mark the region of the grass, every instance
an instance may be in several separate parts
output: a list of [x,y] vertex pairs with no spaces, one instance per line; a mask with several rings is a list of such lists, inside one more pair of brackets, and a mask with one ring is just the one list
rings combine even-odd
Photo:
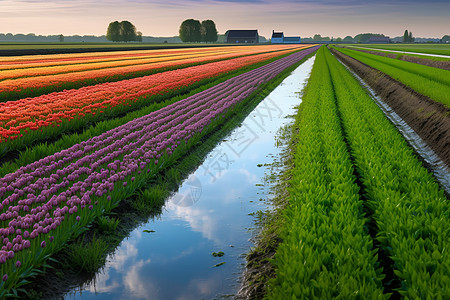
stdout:
[[92,274],[96,272],[99,268],[103,266],[106,261],[106,257],[105,252],[108,247],[107,243],[103,240],[94,236],[91,241],[86,243],[82,242],[74,243],[69,246],[68,255],[69,253],[68,263],[80,271],[87,272],[88,274]]
[[375,48],[388,50],[392,50],[409,52],[426,53],[431,54],[446,55],[450,55],[450,44],[388,44],[390,45],[382,44],[357,44],[357,46],[365,47],[370,48]]
[[[404,56],[410,56],[419,58],[432,60],[437,61],[450,61],[450,56],[449,58],[441,57],[429,56],[425,55],[421,55],[410,53],[404,53],[392,52],[388,50],[382,51],[380,47],[369,47],[366,45],[361,46],[357,45],[346,45],[346,47],[351,48],[359,48],[365,50],[369,50],[371,51],[380,53],[385,54],[390,53],[388,54],[393,54],[397,55],[398,60],[400,56],[406,55]],[[401,51],[405,51],[403,50],[398,50],[392,49],[390,50]]]
[[99,227],[100,231],[105,232],[114,232],[117,228],[120,222],[120,220],[116,218],[114,218],[107,216],[101,216],[97,219],[97,223]]

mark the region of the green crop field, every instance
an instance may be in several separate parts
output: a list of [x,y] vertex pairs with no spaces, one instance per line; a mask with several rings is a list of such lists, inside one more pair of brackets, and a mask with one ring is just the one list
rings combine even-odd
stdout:
[[[323,47],[319,52],[296,119],[298,132],[294,138],[294,167],[292,171],[290,204],[284,215],[285,222],[281,236],[282,240],[274,260],[277,276],[270,282],[268,299],[317,298],[321,299],[342,298],[380,299],[388,297],[394,291],[409,299],[443,299],[450,294],[450,257],[446,250],[450,237],[449,206],[446,196],[403,138],[350,72],[333,57],[327,48]],[[385,263],[388,256],[393,264]]]
[[408,62],[366,53],[354,50],[339,48],[335,48],[335,49],[360,61],[368,65],[385,73],[415,90],[420,93],[427,96],[436,101],[444,104],[450,107],[450,71],[435,68]]
[[446,55],[450,55],[450,44],[388,44],[390,45],[382,44],[358,44],[358,46],[369,48],[402,51],[411,52],[426,53],[431,54]]

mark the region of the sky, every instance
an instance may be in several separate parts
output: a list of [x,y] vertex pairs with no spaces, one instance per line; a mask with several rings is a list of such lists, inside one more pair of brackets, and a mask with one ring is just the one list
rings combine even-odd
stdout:
[[44,35],[62,34],[67,35],[105,35],[108,24],[113,21],[129,20],[145,36],[176,36],[182,20],[193,18],[201,21],[209,18],[215,22],[219,35],[230,29],[257,29],[260,35],[270,38],[272,30],[283,31],[286,36],[311,37],[315,34],[332,37],[354,36],[360,33],[382,33],[391,37],[402,36],[405,29],[411,31],[415,37],[441,38],[444,34],[450,35],[450,0],[400,0],[396,1],[384,0],[302,0],[298,1],[290,0],[271,1],[263,0],[154,0],[0,0],[0,33],[32,33]]

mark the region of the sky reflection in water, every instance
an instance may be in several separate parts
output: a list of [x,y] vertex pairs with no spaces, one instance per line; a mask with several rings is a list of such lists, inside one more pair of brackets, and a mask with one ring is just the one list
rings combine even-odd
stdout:
[[[268,198],[269,185],[264,183],[264,177],[267,167],[258,167],[258,165],[270,164],[281,149],[276,147],[274,137],[278,129],[292,121],[288,116],[295,113],[294,107],[300,104],[299,94],[305,81],[311,70],[314,58],[310,58],[288,77],[247,117],[241,126],[237,128],[209,154],[204,163],[181,185],[177,194],[167,200],[161,216],[137,228],[124,240],[114,254],[109,256],[103,270],[97,274],[95,282],[67,295],[66,299],[204,299],[220,298],[226,295],[235,294],[239,288],[239,277],[243,270],[244,256],[252,246],[250,241],[254,218],[248,214],[267,208],[267,203],[259,200]],[[213,257],[212,252],[225,252],[224,257]],[[225,262],[223,266],[213,267],[220,262]],[[148,234],[143,230],[155,230]]]

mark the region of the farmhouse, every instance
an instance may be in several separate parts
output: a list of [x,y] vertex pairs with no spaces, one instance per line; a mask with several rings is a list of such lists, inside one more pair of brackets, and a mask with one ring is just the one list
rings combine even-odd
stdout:
[[225,39],[225,43],[257,43],[259,42],[259,38],[258,31],[256,30],[229,30],[226,32]]
[[391,42],[389,38],[390,37],[382,36],[373,36],[369,39],[368,43],[385,44],[389,43]]
[[277,32],[273,31],[271,41],[272,44],[282,44],[280,43],[287,44],[294,44],[301,43],[301,39],[299,36],[293,37],[285,37],[283,32]]
[[271,39],[271,43],[283,43],[284,35],[284,33],[282,32],[277,32],[273,31]]

